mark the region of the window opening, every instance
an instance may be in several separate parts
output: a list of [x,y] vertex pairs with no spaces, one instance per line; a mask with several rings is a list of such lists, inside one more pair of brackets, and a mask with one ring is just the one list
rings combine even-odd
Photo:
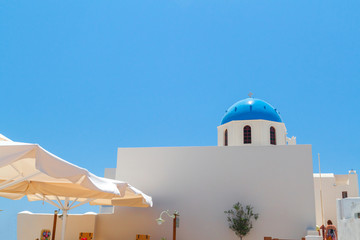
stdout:
[[276,145],[276,132],[274,127],[270,127],[270,144],[275,145]]
[[244,144],[251,144],[251,127],[247,125],[248,126],[245,126],[243,130],[244,136]]
[[228,132],[226,128],[224,135],[224,146],[228,146]]
[[342,194],[342,198],[347,198],[348,196],[348,195],[347,191],[343,191]]

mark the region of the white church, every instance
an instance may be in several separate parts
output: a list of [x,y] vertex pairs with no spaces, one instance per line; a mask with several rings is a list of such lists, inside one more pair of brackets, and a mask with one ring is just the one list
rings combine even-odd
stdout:
[[218,127],[218,146],[196,147],[161,147],[139,148],[118,148],[117,169],[106,169],[106,176],[127,181],[153,196],[154,207],[146,209],[122,208],[115,208],[114,214],[101,214],[97,216],[95,233],[97,239],[113,240],[118,239],[133,239],[136,234],[151,234],[151,239],[172,238],[172,222],[170,218],[159,227],[155,220],[163,210],[180,211],[180,225],[177,231],[177,240],[204,239],[213,240],[238,238],[228,227],[224,211],[229,210],[236,202],[252,205],[259,217],[245,240],[259,240],[267,236],[283,239],[300,239],[316,228],[315,201],[311,145],[296,145],[296,138],[287,136],[286,126],[277,110],[265,101],[250,97],[236,103],[229,108]]
[[[286,126],[276,109],[265,101],[249,97],[236,103],[229,108],[217,128],[218,134],[218,146],[198,147],[161,147],[139,148],[118,148],[117,169],[105,169],[105,177],[127,181],[152,196],[154,204],[153,208],[102,207],[99,214],[91,213],[80,215],[69,215],[67,234],[78,240],[79,231],[94,233],[97,240],[135,239],[136,234],[151,235],[151,240],[172,239],[172,219],[164,217],[165,223],[159,226],[155,220],[163,210],[180,211],[180,224],[177,230],[177,240],[205,239],[210,240],[234,240],[239,238],[228,227],[224,211],[231,209],[236,202],[246,205],[250,204],[259,216],[245,240],[261,240],[265,237],[284,239],[301,239],[306,236],[306,240],[321,239],[314,230],[330,218],[339,229],[339,240],[357,240],[360,233],[360,203],[357,171],[351,170],[347,175],[336,175],[327,173],[313,174],[313,166],[311,145],[297,145],[295,137],[287,137]],[[21,211],[18,215],[18,240],[33,240],[43,228],[51,229],[53,214],[36,214]]]

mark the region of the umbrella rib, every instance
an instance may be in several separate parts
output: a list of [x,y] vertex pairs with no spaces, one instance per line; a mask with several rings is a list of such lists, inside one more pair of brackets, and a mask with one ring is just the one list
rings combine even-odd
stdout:
[[71,209],[71,208],[78,199],[77,197],[76,199],[74,199],[68,208]]
[[11,167],[20,175],[21,175],[21,172],[14,166],[12,165],[14,164],[10,164]]
[[94,200],[95,199],[88,199],[84,201],[79,203],[79,204],[76,205],[68,209],[69,210],[71,210],[72,209],[80,206],[90,202]]
[[61,206],[61,208],[59,209],[64,209],[64,207],[61,201],[57,195],[56,198],[57,200]]
[[10,166],[19,174],[3,182],[1,185],[4,185],[19,177],[20,176],[22,176],[21,172],[14,166],[12,165],[14,164],[10,164]]
[[45,196],[40,194],[36,194],[36,196],[40,199],[42,199],[46,202],[60,209],[62,209],[59,205],[49,199]]
[[22,175],[20,174],[7,180],[3,182],[2,182],[0,186],[3,185],[4,185],[12,181]]
[[33,173],[19,179],[9,183],[1,185],[0,187],[0,191],[1,190],[14,185],[20,182],[28,179],[37,175],[41,173],[40,171],[37,171]]

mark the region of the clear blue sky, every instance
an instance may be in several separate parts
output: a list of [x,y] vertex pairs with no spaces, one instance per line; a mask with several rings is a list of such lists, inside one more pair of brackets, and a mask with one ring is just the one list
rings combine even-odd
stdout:
[[[360,36],[359,1],[279,0],[268,1],[222,0],[195,0],[67,1],[21,1],[3,1],[0,5],[0,133],[16,141],[38,143],[51,152],[98,175],[103,175],[104,168],[116,167],[117,147],[184,146],[198,146],[217,145],[217,129],[225,110],[235,102],[246,97],[249,92],[254,92],[254,97],[266,100],[279,110],[291,136],[296,135],[298,144],[313,144],[314,171],[318,171],[315,154],[321,152],[323,172],[345,173],[352,168],[360,170],[359,134],[360,130],[359,96],[360,78]],[[17,211],[53,212],[53,207],[38,202],[0,200],[0,209],[5,209],[0,215],[0,238],[15,240]]]

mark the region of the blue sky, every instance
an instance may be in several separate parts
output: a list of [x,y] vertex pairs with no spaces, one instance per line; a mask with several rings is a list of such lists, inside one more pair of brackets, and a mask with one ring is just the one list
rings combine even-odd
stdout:
[[[0,4],[0,86],[1,96],[0,133],[16,141],[38,143],[51,152],[98,175],[103,175],[104,168],[116,166],[116,147],[189,146],[217,145],[217,128],[226,109],[252,91],[255,97],[266,100],[280,111],[290,136],[296,135],[298,144],[313,144],[314,170],[318,172],[316,154],[320,151],[323,171],[345,174],[351,167],[360,171],[359,150],[360,115],[358,110],[360,69],[360,36],[359,1],[316,1],[312,0],[290,1],[198,0],[80,1],[4,1]],[[16,232],[16,215],[18,211],[53,212],[54,208],[37,202],[29,204],[26,200],[14,201],[0,199],[0,209],[5,209],[0,215],[0,238],[14,240]],[[98,210],[86,207],[78,211]]]

